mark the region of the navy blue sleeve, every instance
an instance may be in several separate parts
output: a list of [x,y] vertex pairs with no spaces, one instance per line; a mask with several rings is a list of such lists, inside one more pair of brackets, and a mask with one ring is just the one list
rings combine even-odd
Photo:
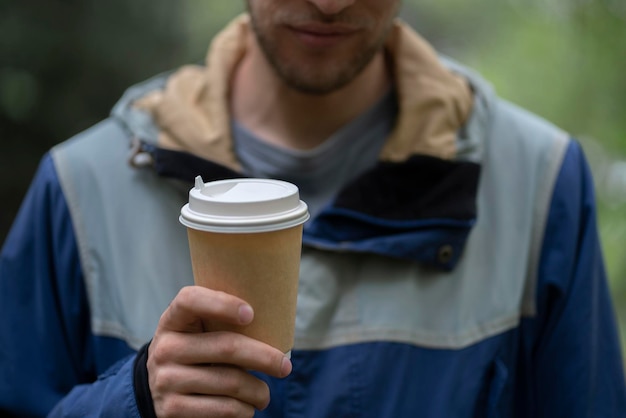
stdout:
[[532,346],[527,347],[529,369],[525,371],[532,389],[526,402],[519,402],[529,408],[525,416],[536,418],[626,417],[626,393],[620,344],[597,231],[595,199],[591,174],[579,145],[572,141],[567,151],[555,187],[544,238],[537,289],[537,316],[530,327],[534,337]]
[[142,418],[135,400],[135,392],[132,378],[136,355],[132,354],[121,359],[98,377],[96,381],[74,387],[72,391],[59,402],[47,418],[74,418],[97,417],[126,418]]
[[100,360],[96,365],[94,341],[101,340],[100,346],[112,348],[113,353],[132,353],[131,349],[122,349],[120,343],[106,338],[94,338],[91,332],[89,310],[76,240],[69,210],[50,155],[46,155],[43,159],[0,253],[0,373],[0,417],[34,417],[45,416],[57,405],[53,416],[103,416],[108,410],[114,416],[138,416],[132,385],[133,354],[98,377],[97,372],[115,360],[107,353],[98,354]]
[[76,243],[67,205],[58,182],[51,157],[47,154],[43,159],[0,253],[0,364],[0,411],[9,416],[43,416],[77,383],[95,379],[91,357],[89,316]]

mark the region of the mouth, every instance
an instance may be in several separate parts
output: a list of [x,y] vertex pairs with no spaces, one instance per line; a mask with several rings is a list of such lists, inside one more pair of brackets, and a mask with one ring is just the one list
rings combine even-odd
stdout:
[[317,48],[326,48],[334,46],[343,41],[351,37],[357,33],[358,29],[354,27],[342,24],[307,23],[289,26],[289,29],[301,42],[310,47]]

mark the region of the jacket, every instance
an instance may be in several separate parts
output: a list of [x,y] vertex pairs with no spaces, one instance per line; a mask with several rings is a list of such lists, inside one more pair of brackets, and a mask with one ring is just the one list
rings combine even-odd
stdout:
[[[626,412],[626,395],[620,350],[597,233],[592,180],[580,146],[559,128],[497,97],[481,77],[443,57],[446,68],[467,80],[473,91],[472,115],[455,130],[454,151],[437,152],[438,146],[423,148],[420,139],[401,134],[400,143],[410,144],[400,156],[381,155],[380,163],[347,186],[305,227],[292,374],[283,381],[262,376],[271,387],[272,402],[258,417],[618,417]],[[192,283],[185,232],[177,217],[196,174],[210,180],[241,175],[234,163],[161,145],[154,115],[132,106],[137,101],[164,89],[171,75],[163,75],[131,88],[114,109],[110,118],[58,146],[45,156],[2,250],[0,261],[0,312],[5,319],[0,328],[0,412],[12,416],[128,416],[141,416],[136,394],[146,389],[137,378],[144,349],[162,312],[180,287]]]

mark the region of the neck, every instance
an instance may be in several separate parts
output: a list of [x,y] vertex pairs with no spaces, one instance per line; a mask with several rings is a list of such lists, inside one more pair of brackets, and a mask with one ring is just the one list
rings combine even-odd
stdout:
[[231,109],[233,117],[260,138],[271,143],[293,149],[311,149],[321,144],[335,132],[375,104],[389,89],[390,79],[383,50],[377,54],[362,72],[346,86],[327,94],[320,95],[308,94],[295,90],[284,83],[277,75],[266,59],[251,34],[246,52],[233,77],[231,95]]

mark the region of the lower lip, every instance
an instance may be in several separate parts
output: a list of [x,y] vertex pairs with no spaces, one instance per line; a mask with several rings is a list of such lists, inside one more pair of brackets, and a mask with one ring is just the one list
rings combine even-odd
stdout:
[[344,33],[322,34],[311,32],[300,31],[294,29],[293,31],[298,39],[304,44],[310,47],[315,48],[327,48],[335,46],[350,37],[352,35],[349,33]]

